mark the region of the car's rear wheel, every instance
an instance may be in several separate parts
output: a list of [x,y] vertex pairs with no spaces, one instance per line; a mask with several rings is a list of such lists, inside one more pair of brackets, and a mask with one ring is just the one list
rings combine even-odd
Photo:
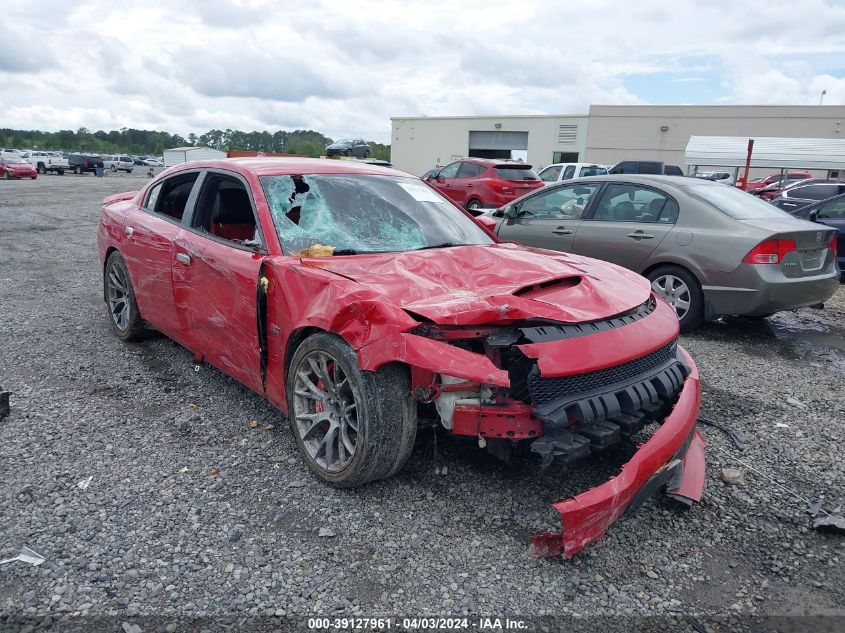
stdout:
[[286,383],[289,422],[297,444],[309,468],[323,481],[339,487],[351,487],[391,476],[405,464],[412,450],[416,433],[416,409],[409,392],[409,378],[405,368],[397,364],[386,365],[374,372],[359,370],[356,353],[340,337],[322,332],[310,336],[296,349],[288,369]]
[[57,171],[58,175],[63,176],[65,172],[65,170],[64,169],[60,169],[58,170]]
[[482,204],[479,200],[473,199],[468,202],[466,206],[467,210],[474,211],[479,210],[483,208]]
[[46,167],[42,164],[38,164],[37,169],[36,168],[37,173],[42,174],[42,175],[47,173]]
[[145,331],[136,302],[134,291],[126,264],[119,252],[115,251],[108,257],[104,271],[104,287],[109,316],[109,321],[112,331],[121,339],[125,341],[139,340],[143,336]]
[[678,266],[668,265],[659,267],[651,272],[648,276],[654,293],[668,302],[675,310],[678,316],[682,332],[690,332],[699,326],[703,319],[703,312],[704,302],[701,287],[697,279],[688,271]]
[[75,174],[80,175],[82,174],[82,170],[80,166],[75,166],[74,168],[74,172]]
[[111,171],[116,173],[117,169],[115,165],[111,165]]

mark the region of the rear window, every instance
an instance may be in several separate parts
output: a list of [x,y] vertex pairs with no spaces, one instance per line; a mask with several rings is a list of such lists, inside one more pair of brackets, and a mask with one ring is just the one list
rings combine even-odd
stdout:
[[507,180],[539,180],[538,176],[535,173],[530,165],[524,166],[494,167],[498,177]]
[[595,166],[591,166],[587,167],[582,167],[580,173],[580,177],[596,176],[603,175],[607,175],[607,169],[603,167]]
[[727,215],[738,220],[772,218],[782,218],[789,215],[770,204],[746,192],[741,191],[733,187],[727,187],[720,185],[693,185],[685,188],[691,195],[708,203]]

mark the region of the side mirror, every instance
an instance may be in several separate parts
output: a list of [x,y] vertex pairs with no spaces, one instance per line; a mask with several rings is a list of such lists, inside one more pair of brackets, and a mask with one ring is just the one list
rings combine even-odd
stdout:
[[809,220],[813,222],[817,222],[818,220],[819,214],[819,210],[817,209],[812,211],[811,211],[809,215]]
[[504,217],[510,220],[516,219],[519,216],[518,209],[515,205],[508,205],[504,210]]

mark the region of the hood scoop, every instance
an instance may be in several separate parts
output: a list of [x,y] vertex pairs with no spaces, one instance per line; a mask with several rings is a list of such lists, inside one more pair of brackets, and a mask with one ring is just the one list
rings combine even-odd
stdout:
[[515,296],[530,298],[535,295],[541,293],[554,289],[561,289],[574,287],[581,282],[581,276],[568,276],[525,286],[511,293]]

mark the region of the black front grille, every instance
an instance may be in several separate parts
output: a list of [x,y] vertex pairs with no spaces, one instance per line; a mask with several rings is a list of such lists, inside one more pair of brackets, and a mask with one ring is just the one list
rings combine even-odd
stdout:
[[677,341],[672,342],[649,354],[623,364],[583,374],[564,377],[542,378],[535,364],[528,376],[528,388],[532,403],[536,406],[556,400],[613,390],[633,381],[640,376],[659,369],[676,358]]

